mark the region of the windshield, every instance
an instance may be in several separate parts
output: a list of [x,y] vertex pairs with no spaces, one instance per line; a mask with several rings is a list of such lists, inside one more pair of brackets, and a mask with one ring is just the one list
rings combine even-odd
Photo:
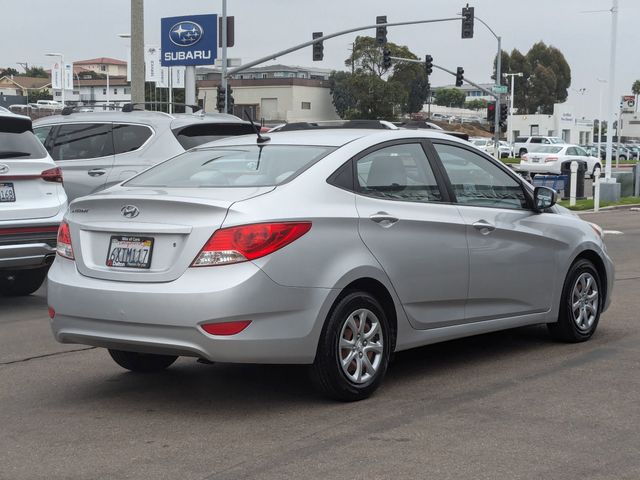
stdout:
[[325,146],[259,145],[243,145],[237,146],[207,148],[188,151],[150,169],[124,184],[128,186],[161,187],[228,187],[273,186],[281,184],[293,177],[334,150],[334,148]]
[[565,147],[557,146],[542,146],[540,147],[535,149],[536,154],[537,153],[558,153]]

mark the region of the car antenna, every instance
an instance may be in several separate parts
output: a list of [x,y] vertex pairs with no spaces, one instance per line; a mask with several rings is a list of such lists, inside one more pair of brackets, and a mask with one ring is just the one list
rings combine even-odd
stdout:
[[270,137],[261,135],[260,130],[254,122],[250,115],[248,113],[246,109],[243,110],[243,111],[245,115],[253,127],[258,138],[256,143],[264,143],[270,141]]

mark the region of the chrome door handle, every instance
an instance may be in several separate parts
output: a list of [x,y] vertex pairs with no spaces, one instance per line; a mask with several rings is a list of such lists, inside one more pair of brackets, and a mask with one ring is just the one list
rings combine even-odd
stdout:
[[101,176],[107,173],[105,169],[92,169],[87,172],[89,176],[95,177],[97,176]]
[[484,220],[480,220],[472,224],[473,227],[481,233],[481,234],[486,235],[494,231],[496,228],[495,226]]
[[377,213],[369,216],[370,220],[384,227],[389,227],[395,224],[399,219],[390,215],[385,212],[377,212]]

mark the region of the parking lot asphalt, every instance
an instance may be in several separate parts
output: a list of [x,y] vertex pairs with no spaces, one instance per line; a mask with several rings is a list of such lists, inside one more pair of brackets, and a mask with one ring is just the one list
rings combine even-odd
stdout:
[[202,365],[191,359],[181,359],[165,373],[146,375],[129,374],[116,365],[104,350],[56,343],[49,330],[44,287],[35,295],[23,299],[0,298],[0,479],[293,479],[339,478],[346,479],[639,479],[640,473],[640,335],[638,330],[640,279],[640,212],[623,210],[581,215],[607,229],[623,232],[606,236],[607,247],[616,264],[617,276],[612,305],[602,317],[596,335],[588,343],[569,345],[551,341],[542,325],[444,343],[397,354],[382,388],[369,400],[348,405],[318,398],[308,382],[304,366]]

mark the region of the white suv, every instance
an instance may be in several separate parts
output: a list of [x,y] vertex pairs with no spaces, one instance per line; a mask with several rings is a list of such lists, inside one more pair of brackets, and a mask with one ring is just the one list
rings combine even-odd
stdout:
[[0,295],[29,295],[40,287],[55,256],[58,227],[67,208],[67,198],[63,188],[61,168],[57,167],[45,149],[32,132],[32,123],[29,117],[0,113]]
[[513,149],[516,156],[519,157],[527,153],[537,146],[542,145],[563,144],[567,143],[562,138],[550,136],[526,136],[524,137],[518,137],[515,139]]

